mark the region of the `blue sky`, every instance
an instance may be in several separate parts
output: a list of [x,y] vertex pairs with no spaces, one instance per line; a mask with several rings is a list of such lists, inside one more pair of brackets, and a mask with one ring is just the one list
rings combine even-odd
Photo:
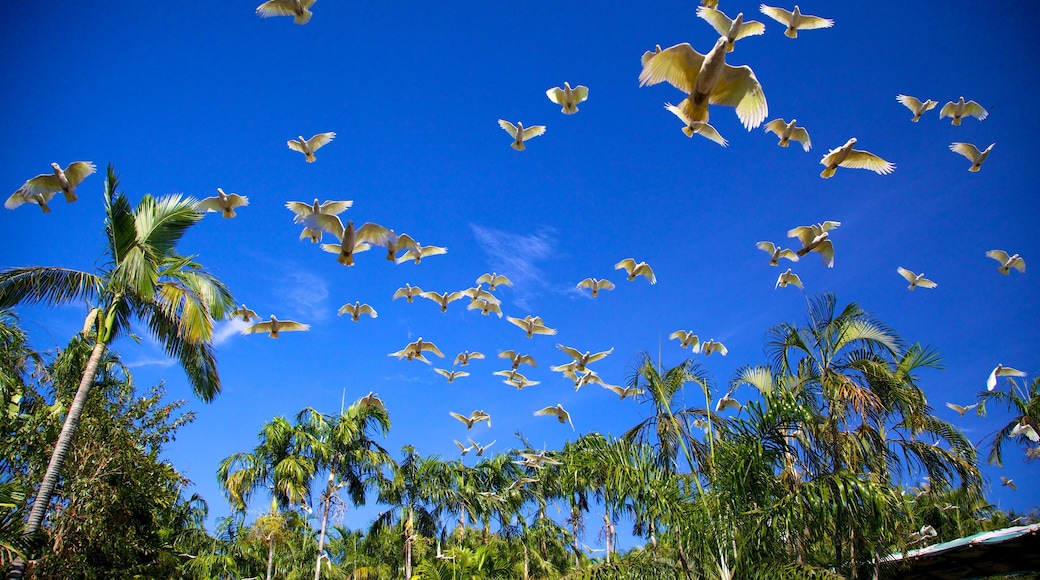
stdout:
[[[740,365],[766,363],[765,332],[776,323],[805,321],[805,298],[796,288],[773,289],[779,272],[754,245],[764,239],[788,246],[787,229],[834,219],[835,268],[810,255],[792,266],[810,295],[834,291],[841,305],[854,300],[911,342],[928,343],[943,354],[945,370],[921,372],[920,379],[938,416],[955,420],[977,443],[1008,419],[1003,413],[959,419],[943,403],[972,401],[997,363],[1040,374],[1040,304],[1035,271],[1002,277],[984,252],[997,248],[1023,255],[1032,269],[1040,268],[1034,136],[1039,132],[1034,2],[1009,3],[994,11],[965,1],[923,2],[901,9],[869,3],[827,2],[801,6],[805,12],[835,19],[835,27],[789,38],[752,3],[722,0],[720,10],[766,23],[766,35],[740,40],[727,62],[752,67],[769,102],[769,119],[795,117],[810,133],[814,149],[778,148],[774,136],[742,127],[732,109],[711,107],[711,121],[730,147],[681,133],[682,124],[662,107],[685,96],[668,84],[639,88],[640,57],[645,50],[686,42],[706,53],[718,35],[694,14],[697,2],[344,3],[320,0],[306,27],[285,18],[259,19],[252,3],[218,2],[201,5],[130,3],[103,12],[86,2],[8,3],[3,6],[2,126],[0,180],[11,192],[54,162],[92,160],[100,170],[83,183],[75,206],[56,200],[49,216],[30,206],[0,213],[8,241],[0,251],[0,266],[55,265],[90,270],[102,249],[102,169],[113,162],[131,199],[176,192],[202,198],[219,188],[250,198],[230,221],[210,213],[181,245],[230,285],[237,299],[255,310],[311,324],[311,331],[275,339],[224,333],[218,351],[224,391],[213,404],[189,403],[199,416],[169,449],[169,459],[194,482],[216,517],[228,512],[213,475],[221,458],[253,447],[262,422],[312,406],[327,413],[373,390],[388,404],[393,424],[386,448],[414,444],[420,453],[456,457],[453,439],[497,440],[493,452],[515,445],[514,431],[552,449],[586,431],[620,434],[648,411],[592,385],[577,392],[548,366],[568,362],[556,342],[586,351],[615,350],[594,367],[609,383],[624,384],[644,350],[672,366],[693,355],[723,388]],[[286,200],[354,199],[344,218],[375,222],[449,250],[446,255],[394,266],[373,250],[348,269],[299,236]],[[528,339],[514,325],[451,305],[443,315],[431,301],[390,300],[405,282],[439,292],[466,288],[488,270],[509,275],[516,286],[497,291],[509,316],[539,315],[560,334]],[[173,397],[192,398],[183,375],[148,338],[115,343],[142,385],[165,380]],[[63,344],[81,327],[84,308],[19,309],[23,323],[42,349]],[[892,176],[841,168],[831,180],[820,179],[820,157],[855,135],[863,148],[897,164]],[[917,123],[895,97],[899,92],[944,103],[963,95],[989,109],[989,118],[953,127],[933,110]],[[1026,509],[1038,503],[1035,487],[999,488],[1001,473],[1025,482],[1038,474],[1017,451],[1008,454],[1005,471],[987,467],[992,499],[1004,508]],[[540,364],[525,375],[543,384],[518,392],[490,374],[506,366],[493,355],[506,348],[531,353]],[[694,355],[666,337],[679,328],[726,343],[728,357]],[[432,370],[465,349],[492,355],[450,386]],[[450,357],[431,366],[386,356],[422,335]],[[544,94],[565,81],[591,89],[578,114],[566,116]],[[517,153],[496,120],[547,125],[547,132]],[[310,165],[285,140],[326,131],[338,133]],[[997,145],[980,173],[947,148],[954,141]],[[652,264],[659,283],[628,282],[612,266],[626,256]],[[355,323],[335,315],[340,305],[357,300],[373,305],[380,317]],[[593,300],[573,288],[583,277],[611,278],[619,287]],[[576,431],[531,412],[559,402],[572,412]],[[468,431],[447,413],[485,409],[494,421]],[[897,266],[926,274],[939,288],[908,292]],[[345,520],[350,527],[366,526],[371,509]]]

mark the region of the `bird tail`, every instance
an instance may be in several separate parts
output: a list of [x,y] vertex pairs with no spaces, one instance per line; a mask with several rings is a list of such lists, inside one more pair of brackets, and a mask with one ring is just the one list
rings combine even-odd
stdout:
[[955,126],[959,126],[961,123],[961,118],[955,116],[952,121],[952,125]]
[[66,202],[71,203],[77,201],[77,197],[74,190],[68,191],[63,191]]
[[789,147],[789,140],[788,138],[785,138],[781,139],[779,143],[778,143],[780,147]]
[[920,114],[916,114],[911,120],[913,122],[919,122],[921,116]]
[[312,12],[308,9],[304,9],[302,14],[294,17],[294,23],[298,25],[303,25],[308,23],[312,16]]
[[735,41],[730,39],[727,43],[726,48],[726,52],[729,53],[733,52],[735,48]]
[[306,156],[306,162],[311,163],[315,162],[316,158],[314,154],[312,153],[307,153]]
[[823,170],[820,175],[824,179],[832,177],[835,173],[837,167],[828,167]]
[[562,112],[565,114],[573,114],[578,112],[578,109],[576,105],[568,103],[563,108]]
[[974,165],[972,165],[969,169],[970,172],[976,172],[980,171],[980,165],[976,164]]
[[909,290],[912,291],[915,289],[916,285],[914,284],[910,284],[908,287]]
[[51,213],[51,209],[49,207],[46,203],[40,203],[41,210],[42,210],[44,214]]
[[682,131],[687,136],[692,138],[695,133],[695,132],[692,126],[688,125],[684,127],[683,127]]
[[353,266],[354,264],[353,255],[346,255],[340,254],[336,260],[341,264],[347,266]]
[[793,27],[788,27],[786,31],[785,30],[785,35],[790,38],[797,38],[797,29]]
[[223,218],[232,218],[236,216],[236,214],[234,210],[233,209],[223,210]]
[[512,145],[513,148],[518,151],[522,151],[526,148],[523,142],[521,141],[514,141]]

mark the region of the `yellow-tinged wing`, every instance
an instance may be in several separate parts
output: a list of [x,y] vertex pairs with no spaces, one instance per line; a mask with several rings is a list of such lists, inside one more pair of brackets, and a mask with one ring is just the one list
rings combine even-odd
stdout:
[[709,97],[710,104],[736,107],[736,114],[746,129],[750,130],[761,125],[768,113],[768,106],[761,86],[750,67],[746,66],[734,67],[727,64],[720,79]]
[[498,122],[499,126],[512,136],[515,139],[517,135],[517,127],[510,122],[499,118]]
[[763,3],[760,7],[760,11],[767,16],[789,27],[793,16],[792,13],[781,8],[768,6]]
[[809,136],[807,130],[801,127],[794,127],[789,138],[790,139],[799,142],[803,145],[804,151],[808,152],[811,148],[811,141]]
[[968,101],[966,104],[963,112],[964,116],[973,116],[979,120],[983,120],[988,116],[988,112],[980,105],[974,101]]
[[709,23],[716,31],[720,36],[727,36],[733,23],[732,20],[719,10],[703,6],[699,6],[696,10],[696,15]]
[[19,190],[29,195],[44,194],[60,191],[62,186],[56,175],[51,174],[42,174],[28,180],[23,185]]
[[689,43],[681,43],[668,48],[656,54],[652,54],[649,59],[645,54],[643,68],[639,76],[640,86],[647,86],[666,81],[681,90],[689,94],[693,93],[696,80],[705,57],[694,50]]
[[314,152],[325,145],[332,141],[337,134],[334,132],[326,132],[317,134],[310,138],[307,142],[308,147]]
[[897,267],[897,271],[903,278],[912,283],[916,278],[916,274],[906,269],[901,267]]
[[538,125],[529,127],[525,127],[523,131],[522,140],[526,141],[534,137],[539,136],[544,134],[546,130],[546,126]]
[[981,152],[977,147],[972,144],[968,143],[955,142],[950,145],[950,150],[962,155],[974,163],[976,162],[981,154]]
[[882,175],[886,175],[892,173],[895,169],[895,165],[870,152],[852,149],[846,158],[839,165],[846,168],[867,169]]

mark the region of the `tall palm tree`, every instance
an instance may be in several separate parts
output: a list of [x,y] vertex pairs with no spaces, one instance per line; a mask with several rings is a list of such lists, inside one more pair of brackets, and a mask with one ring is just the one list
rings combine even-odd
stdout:
[[[1012,378],[1008,378],[1007,382],[1010,386],[1006,392],[1002,389],[980,393],[981,402],[979,413],[983,415],[986,413],[986,405],[991,402],[1003,405],[1014,417],[993,435],[993,439],[987,459],[990,464],[1003,465],[1003,445],[1005,441],[1015,438],[1012,432],[1019,424],[1025,424],[1036,430],[1040,427],[1040,377],[1035,377],[1028,386],[1019,384]],[[1017,438],[1018,442],[1027,446],[1027,457],[1040,457],[1040,446],[1030,443],[1026,435],[1019,434]]]
[[[103,354],[112,340],[129,333],[134,319],[143,324],[169,355],[177,359],[185,371],[196,395],[208,402],[220,391],[221,384],[211,343],[214,321],[224,318],[236,305],[229,289],[190,257],[178,253],[177,244],[191,226],[202,219],[193,199],[174,194],[157,199],[146,194],[134,209],[125,194],[117,192],[118,178],[110,165],[104,191],[106,242],[103,264],[97,271],[89,272],[57,267],[22,267],[0,271],[0,308],[9,308],[19,303],[52,305],[81,302],[93,305],[83,330],[94,344],[24,529],[26,536],[34,534],[41,526]],[[20,579],[25,565],[16,565],[9,575]]]
[[326,486],[321,496],[321,521],[314,576],[315,580],[319,580],[329,514],[340,490],[344,488],[355,507],[364,503],[366,490],[375,484],[381,467],[392,463],[390,455],[371,438],[370,431],[377,429],[385,436],[390,428],[390,419],[385,409],[377,406],[364,405],[359,401],[354,403],[337,417],[330,417],[310,408],[301,412],[298,418],[309,454],[314,458],[316,469],[329,471]]
[[388,526],[398,525],[402,526],[404,561],[404,578],[411,578],[412,570],[412,549],[416,538],[420,536],[430,537],[436,534],[441,507],[435,504],[437,474],[442,471],[441,463],[437,457],[423,457],[417,453],[414,447],[406,445],[402,448],[404,459],[394,465],[392,477],[381,479],[379,483],[379,502],[388,505],[389,509],[381,513],[372,524],[369,535],[378,535]]

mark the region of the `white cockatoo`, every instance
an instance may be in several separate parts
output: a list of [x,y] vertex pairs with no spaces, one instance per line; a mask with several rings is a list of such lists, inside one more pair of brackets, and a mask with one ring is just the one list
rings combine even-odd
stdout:
[[[52,193],[63,192],[66,202],[71,203],[77,200],[75,192],[77,186],[87,177],[97,171],[94,163],[87,161],[77,161],[69,164],[64,170],[56,163],[51,163],[52,173],[41,174],[26,181],[15,193],[21,192],[23,200],[14,207],[23,203],[37,203],[45,197],[44,202],[49,201]],[[14,209],[10,205],[14,196],[4,205],[10,209]],[[42,209],[44,204],[40,204]]]
[[525,128],[520,121],[515,125],[501,118],[498,122],[501,128],[511,135],[514,140],[511,146],[518,151],[522,151],[526,149],[524,142],[530,139],[544,134],[546,129],[545,125],[537,125]]
[[665,109],[677,116],[685,125],[682,130],[688,137],[692,138],[694,134],[698,134],[724,147],[728,146],[728,141],[722,137],[714,127],[706,122],[694,121],[688,117],[684,111],[679,107],[665,102]]
[[617,270],[624,269],[628,275],[628,281],[634,281],[637,276],[642,276],[646,278],[651,285],[656,284],[656,277],[651,267],[645,262],[637,262],[632,258],[626,258],[615,264],[614,269]]
[[500,319],[503,315],[499,302],[491,301],[484,299],[473,299],[469,305],[467,305],[467,310],[478,310],[481,314],[486,316],[494,312]]
[[419,293],[419,296],[433,301],[439,305],[441,313],[446,312],[448,304],[454,301],[461,299],[465,297],[461,292],[445,292],[440,294],[430,291]]
[[895,169],[895,165],[870,152],[853,149],[858,140],[853,137],[840,147],[831,150],[821,159],[820,164],[826,166],[820,176],[826,179],[834,176],[837,166],[854,169],[867,169],[882,175],[891,174]]
[[698,336],[692,331],[678,330],[669,335],[669,339],[676,339],[680,340],[680,346],[683,348],[691,347],[694,353],[700,353],[700,344]]
[[586,278],[577,284],[577,289],[587,289],[591,290],[591,295],[593,298],[598,297],[598,292],[605,290],[613,290],[616,286],[608,280],[604,280],[593,278]]
[[[391,240],[392,234],[390,230],[378,224],[367,222],[355,230],[353,221],[348,221],[347,225],[338,232],[333,232],[339,242],[334,244],[322,244],[322,249],[327,252],[337,254],[337,261],[346,266],[354,266],[354,253],[370,250],[371,245],[386,246]],[[334,215],[334,219],[339,220]]]
[[797,256],[803,256],[812,250],[820,253],[823,262],[828,268],[832,268],[834,263],[834,250],[833,245],[829,238],[829,231],[840,226],[841,222],[833,221],[824,222],[806,226],[798,226],[788,231],[787,237],[792,238],[797,237],[802,244],[802,248],[796,251]]
[[563,114],[573,114],[579,111],[577,105],[587,100],[589,91],[588,87],[578,85],[572,89],[566,81],[563,88],[555,87],[548,89],[546,93],[550,101],[561,106]]
[[743,407],[740,402],[732,398],[731,393],[726,393],[717,403],[715,410],[718,413],[730,409],[734,409],[739,412]]
[[981,121],[988,117],[988,112],[983,107],[973,100],[966,102],[962,95],[957,102],[950,101],[940,109],[940,119],[948,117],[952,118],[952,125],[956,126],[960,125],[963,117],[968,116],[974,117]]
[[475,282],[478,286],[478,287],[485,283],[489,284],[489,290],[494,291],[499,286],[512,286],[512,281],[507,277],[494,272],[490,273],[486,273],[480,276]]
[[504,350],[498,354],[498,358],[509,360],[512,366],[512,370],[516,370],[520,364],[527,364],[532,367],[537,367],[537,363],[533,356],[519,353],[513,350]]
[[927,100],[923,102],[916,98],[908,95],[899,94],[896,98],[898,102],[910,109],[913,114],[911,122],[918,122],[922,114],[934,108],[938,104],[937,101]]
[[761,241],[756,244],[757,248],[770,254],[769,266],[778,266],[778,262],[781,257],[795,262],[799,261],[799,257],[792,249],[782,249],[780,246],[767,241]]
[[576,349],[561,344],[557,344],[557,348],[564,352],[573,359],[576,364],[573,370],[580,371],[585,371],[588,364],[601,360],[613,352],[613,347],[608,350],[595,353],[588,351],[582,353]]
[[232,312],[232,318],[240,318],[244,322],[248,323],[254,320],[259,320],[259,317],[256,312],[250,309],[244,304],[243,304]]
[[781,117],[767,123],[764,128],[765,131],[777,135],[780,139],[778,145],[782,147],[788,147],[791,140],[801,143],[804,151],[807,152],[811,150],[811,141],[806,129],[796,126],[797,119],[792,119],[789,123],[784,121]]
[[709,355],[716,351],[725,357],[728,353],[728,349],[720,342],[715,341],[712,339],[709,340],[701,344],[701,352],[706,355]]
[[507,321],[519,327],[525,331],[528,338],[532,338],[534,334],[549,335],[553,335],[557,334],[557,330],[544,325],[543,320],[538,316],[527,315],[523,319],[515,317],[506,316]]
[[242,330],[242,334],[268,333],[270,338],[279,338],[281,332],[296,331],[306,331],[310,329],[309,325],[290,320],[278,320],[274,315],[270,315],[270,321],[257,323]]
[[777,7],[771,7],[763,4],[759,7],[761,12],[780,23],[786,25],[785,35],[791,38],[797,38],[797,34],[798,30],[807,30],[833,27],[834,21],[830,19],[809,15],[803,15],[800,11],[799,6],[795,5],[792,13]]
[[950,150],[955,152],[965,157],[973,163],[968,170],[972,172],[978,172],[982,164],[987,158],[995,143],[990,144],[985,150],[981,151],[973,144],[960,142],[955,142],[950,145]]
[[452,365],[460,365],[465,366],[469,364],[470,360],[475,360],[484,359],[485,357],[482,353],[474,351],[475,352],[465,351],[456,356]]
[[446,247],[430,246],[424,246],[417,243],[409,248],[394,261],[399,264],[412,260],[415,264],[419,264],[423,258],[435,255],[442,255],[448,252]]
[[574,431],[574,426],[569,413],[563,408],[562,404],[558,404],[554,407],[546,407],[535,412],[534,415],[539,416],[555,416],[561,424],[565,423],[569,423]]
[[643,67],[639,76],[640,86],[654,85],[666,81],[689,95],[677,105],[688,121],[707,123],[709,119],[708,104],[735,107],[736,113],[744,127],[749,131],[762,123],[768,113],[768,106],[760,84],[751,68],[747,66],[734,67],[725,62],[726,47],[730,40],[721,36],[710,51],[705,55],[700,54],[687,43],[678,44],[658,52],[648,52],[642,57]]
[[460,371],[442,369],[440,368],[436,368],[433,370],[446,378],[448,383],[453,383],[456,378],[465,377],[470,375],[469,372],[458,370]]
[[294,23],[300,25],[308,23],[312,16],[310,9],[317,0],[268,0],[260,5],[256,10],[257,15],[264,18],[276,16],[290,16],[294,17]]
[[336,132],[325,132],[314,135],[309,139],[305,140],[302,135],[295,140],[288,140],[287,144],[290,149],[304,154],[307,162],[310,163],[316,160],[314,153],[320,148],[332,141],[336,137]]
[[399,288],[393,295],[392,299],[395,300],[402,297],[406,298],[409,303],[413,302],[415,296],[421,296],[424,292],[420,287],[416,286],[414,287],[407,283],[404,287]]
[[703,6],[697,8],[696,15],[705,20],[723,37],[727,38],[726,52],[733,52],[735,41],[749,36],[765,34],[765,26],[761,22],[753,21],[743,22],[743,13],[738,13],[736,17],[732,20],[722,12],[714,8]]
[[998,261],[1001,264],[998,270],[1001,274],[1008,275],[1011,268],[1017,269],[1020,273],[1024,273],[1026,269],[1026,265],[1024,260],[1018,253],[1011,255],[1002,250],[997,249],[986,252],[986,256]]
[[907,288],[912,291],[915,287],[930,288],[938,287],[936,283],[925,278],[923,273],[917,274],[911,271],[901,267],[897,267],[897,272],[911,284]]
[[352,304],[348,303],[344,305],[337,311],[338,315],[350,314],[352,321],[357,322],[362,314],[367,314],[372,318],[376,318],[378,315],[374,308],[367,304],[362,304],[357,300],[356,302]]
[[804,289],[801,281],[798,275],[793,273],[791,268],[788,268],[786,272],[781,273],[778,278],[774,289],[790,285],[796,286],[801,289]]
[[43,213],[52,213],[48,204],[57,193],[57,191],[53,191],[48,193],[30,193],[22,189],[18,189],[7,199],[4,205],[7,209],[14,209],[26,203],[39,205]]
[[234,193],[230,194],[226,194],[222,189],[217,187],[218,196],[205,198],[196,203],[196,208],[201,211],[210,212],[222,212],[222,217],[227,218],[232,218],[236,216],[235,208],[248,205],[248,198]]
[[998,364],[991,372],[987,379],[987,391],[993,391],[997,384],[998,377],[1006,377],[1010,376],[1017,377],[1023,377],[1027,376],[1025,372]]
[[467,429],[471,429],[474,424],[485,420],[490,428],[491,424],[491,418],[487,413],[481,410],[474,410],[469,417],[464,416],[458,413],[450,412],[449,415],[457,419],[467,425]]

